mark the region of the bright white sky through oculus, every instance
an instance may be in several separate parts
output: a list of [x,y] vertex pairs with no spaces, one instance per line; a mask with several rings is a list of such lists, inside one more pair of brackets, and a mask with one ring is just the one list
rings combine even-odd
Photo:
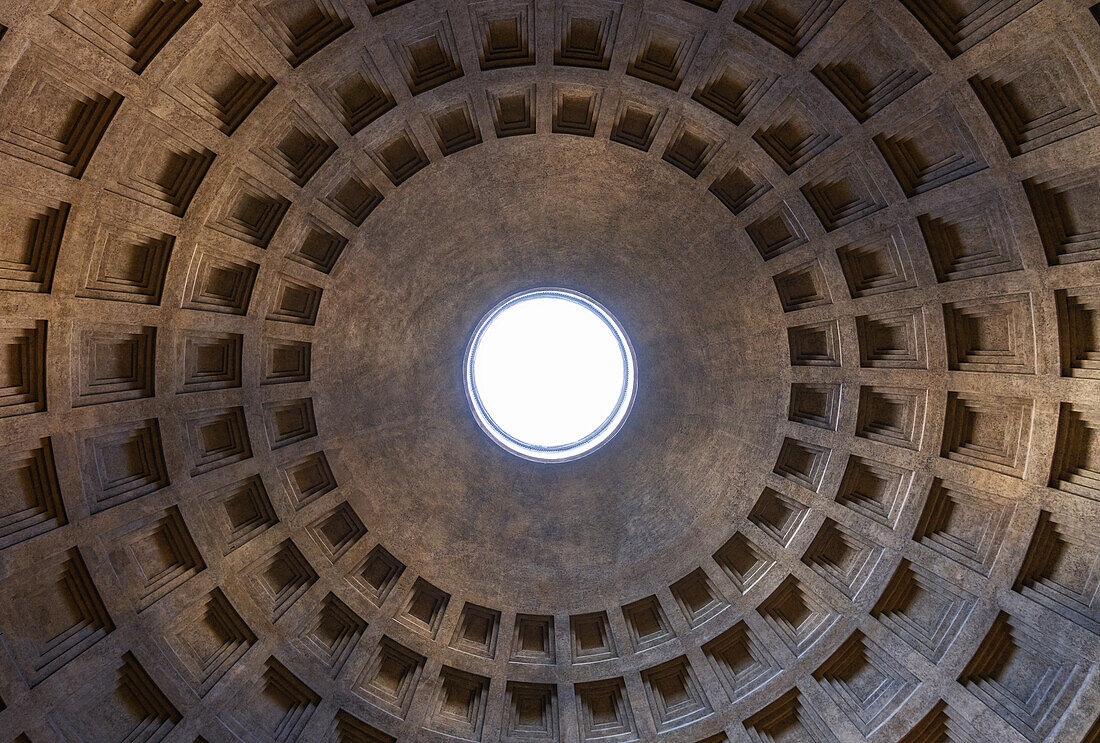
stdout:
[[582,441],[606,423],[617,425],[609,419],[623,400],[624,383],[629,372],[623,348],[613,329],[594,309],[562,296],[537,295],[506,306],[483,328],[472,358],[472,379],[485,412],[503,432],[529,446],[538,448],[559,447]]

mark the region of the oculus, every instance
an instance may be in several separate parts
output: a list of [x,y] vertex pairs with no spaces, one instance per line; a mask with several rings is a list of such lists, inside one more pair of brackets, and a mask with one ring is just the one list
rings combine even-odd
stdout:
[[619,430],[629,414],[636,392],[636,359],[627,335],[617,320],[600,304],[579,292],[558,288],[539,288],[518,293],[500,302],[482,318],[470,338],[464,360],[464,386],[476,421],[493,441],[514,455],[533,461],[561,463],[587,456],[608,442]]

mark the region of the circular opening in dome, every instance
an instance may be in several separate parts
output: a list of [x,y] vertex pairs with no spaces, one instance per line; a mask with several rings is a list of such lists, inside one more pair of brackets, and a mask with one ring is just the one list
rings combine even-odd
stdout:
[[497,444],[515,455],[535,461],[565,462],[590,454],[611,439],[626,420],[636,392],[635,355],[622,326],[603,306],[583,294],[561,288],[542,288],[514,294],[489,311],[475,329],[467,348],[464,366],[465,387],[476,421]]

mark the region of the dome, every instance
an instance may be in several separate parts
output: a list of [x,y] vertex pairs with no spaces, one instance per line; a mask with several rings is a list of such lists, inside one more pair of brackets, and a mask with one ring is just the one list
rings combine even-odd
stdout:
[[[1100,6],[1079,0],[30,0],[0,4],[0,670],[0,737],[20,743],[394,743],[791,743],[1098,743],[1100,728]],[[552,295],[580,303],[613,343],[610,403],[577,433],[531,445],[477,389],[477,345],[516,298]]]

